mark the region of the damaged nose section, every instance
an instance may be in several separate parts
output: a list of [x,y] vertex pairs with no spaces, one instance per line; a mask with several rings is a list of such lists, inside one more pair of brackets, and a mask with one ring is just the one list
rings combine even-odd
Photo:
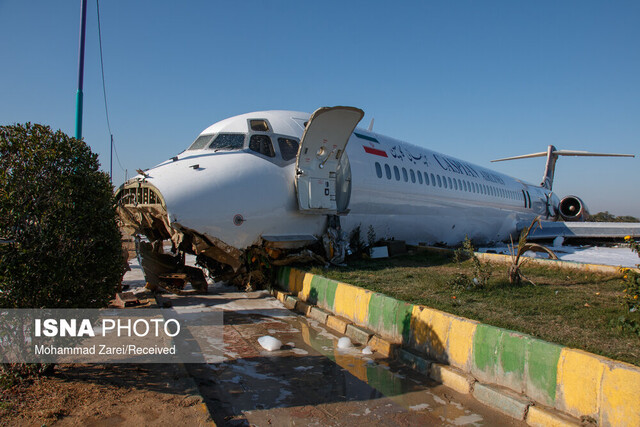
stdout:
[[[206,281],[201,269],[184,265],[184,257],[181,252],[197,255],[198,264],[204,266],[215,280],[227,278],[236,274],[242,265],[242,252],[214,237],[199,233],[180,224],[170,222],[165,201],[161,193],[155,186],[143,179],[133,179],[122,185],[116,193],[117,210],[122,222],[125,235],[145,235],[150,243],[140,243],[139,248],[146,279],[153,287],[158,286],[175,288],[182,277],[182,286],[189,281],[195,289],[206,291]],[[171,240],[173,255],[164,253],[163,244],[164,240]]]
[[160,192],[154,186],[147,182],[133,180],[122,185],[116,193],[117,211],[125,227],[133,229],[133,233],[145,235],[151,242],[168,239],[172,239],[174,232],[169,222],[166,206]]
[[[146,280],[152,288],[159,286],[171,291],[179,291],[186,282],[190,282],[195,289],[205,291],[207,287],[203,270],[185,264],[185,253],[196,255],[196,264],[206,270],[209,277],[215,281],[222,281],[245,289],[255,289],[269,285],[273,274],[272,267],[297,262],[308,262],[325,263],[325,259],[308,249],[296,252],[297,247],[289,249],[282,245],[262,238],[252,246],[241,250],[205,232],[192,229],[176,221],[171,222],[165,200],[158,189],[144,178],[133,178],[121,186],[116,193],[117,211],[122,222],[123,236],[144,235],[150,242],[140,242],[137,246]],[[169,239],[172,243],[171,253],[164,253],[163,245]],[[333,258],[335,250],[335,241],[331,251]]]

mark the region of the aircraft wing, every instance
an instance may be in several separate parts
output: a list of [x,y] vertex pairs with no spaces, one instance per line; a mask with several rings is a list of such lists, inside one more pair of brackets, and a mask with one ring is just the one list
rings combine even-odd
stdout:
[[640,223],[601,222],[561,222],[541,221],[542,228],[537,228],[529,235],[529,240],[537,240],[552,239],[559,236],[567,238],[611,238],[622,239],[626,236],[630,236],[634,238],[640,237]]

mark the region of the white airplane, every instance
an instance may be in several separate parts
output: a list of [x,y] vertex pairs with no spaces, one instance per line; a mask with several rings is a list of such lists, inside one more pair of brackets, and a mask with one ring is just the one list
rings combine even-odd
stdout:
[[[586,206],[578,197],[570,196],[560,199],[552,191],[555,162],[559,155],[611,155],[557,150],[551,145],[547,152],[518,157],[548,156],[543,184],[533,185],[486,168],[356,127],[364,114],[362,110],[351,107],[326,107],[311,114],[291,111],[263,111],[236,116],[216,123],[205,129],[185,151],[124,183],[116,193],[120,213],[127,224],[153,241],[172,239],[175,248],[197,255],[215,276],[230,269],[237,271],[246,261],[245,256],[249,248],[264,248],[274,257],[317,242],[331,228],[340,228],[347,234],[359,227],[363,234],[372,229],[377,238],[403,240],[411,244],[457,244],[467,237],[478,242],[504,241],[538,216],[544,219],[582,220],[588,214]],[[341,239],[339,233],[333,233],[334,244]]]

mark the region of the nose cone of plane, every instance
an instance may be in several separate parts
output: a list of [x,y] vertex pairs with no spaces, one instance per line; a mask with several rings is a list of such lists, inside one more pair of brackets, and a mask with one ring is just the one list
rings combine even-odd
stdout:
[[219,239],[237,248],[243,248],[256,243],[260,236],[282,224],[286,215],[296,208],[294,181],[294,164],[280,165],[248,152],[219,152],[208,154],[195,154],[162,164],[145,172],[146,177],[139,176],[125,191],[131,193],[138,187],[151,189],[164,209],[165,218],[162,222],[174,227],[185,228]]

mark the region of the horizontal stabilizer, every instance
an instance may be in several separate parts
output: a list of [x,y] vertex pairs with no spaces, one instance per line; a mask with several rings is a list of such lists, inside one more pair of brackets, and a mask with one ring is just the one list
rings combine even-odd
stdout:
[[[561,156],[582,156],[605,157],[636,157],[631,154],[600,153],[595,153],[583,151],[561,150],[553,151],[554,155]],[[542,157],[546,157],[548,154],[548,152],[538,152],[540,153],[535,153],[505,158],[493,160],[491,161],[494,162],[522,159],[531,158]]]
[[631,154],[595,153],[585,151],[563,150],[557,150],[553,145],[549,145],[547,151],[499,159],[491,161],[495,162],[530,158],[543,157],[547,157],[546,166],[541,186],[550,190],[552,190],[552,188],[556,162],[559,156],[576,156],[609,157],[636,157]]

